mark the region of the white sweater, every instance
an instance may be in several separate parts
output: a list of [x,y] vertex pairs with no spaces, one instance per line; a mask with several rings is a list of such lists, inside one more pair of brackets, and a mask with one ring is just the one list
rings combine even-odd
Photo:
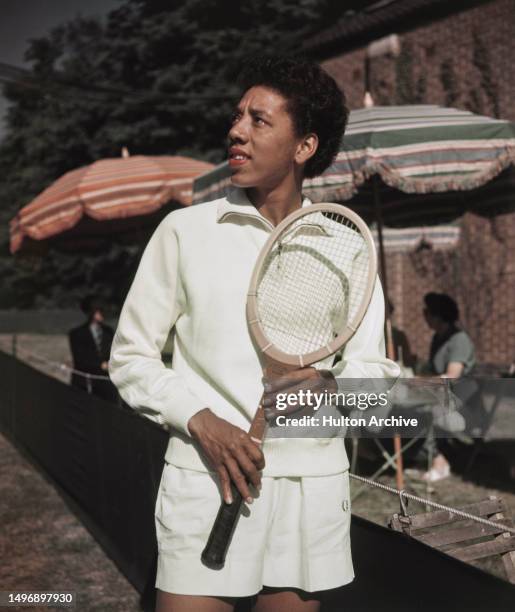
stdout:
[[[170,429],[171,436],[165,457],[168,462],[180,467],[204,471],[209,470],[187,428],[188,420],[201,409],[208,407],[217,415],[247,431],[262,394],[262,368],[249,334],[245,314],[246,296],[255,260],[274,226],[248,201],[244,191],[234,188],[227,197],[172,212],[161,223],[148,243],[122,310],[113,342],[109,364],[109,372],[123,399],[135,410]],[[349,465],[343,438],[273,439],[264,441],[265,476],[305,476],[326,475],[346,470]],[[385,358],[383,329],[384,319],[384,297],[378,280],[369,309],[357,331],[345,347],[342,360],[332,369],[333,357],[316,365],[344,378],[378,378],[399,376],[399,369],[395,363]],[[167,368],[162,361],[161,352],[172,327],[174,331],[172,368]],[[305,198],[303,207],[312,203]]]

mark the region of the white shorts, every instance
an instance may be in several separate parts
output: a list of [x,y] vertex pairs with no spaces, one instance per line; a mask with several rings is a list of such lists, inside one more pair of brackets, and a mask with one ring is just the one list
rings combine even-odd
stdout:
[[240,515],[223,568],[219,570],[210,569],[202,563],[200,557],[207,540],[221,501],[220,491],[214,476],[210,474],[181,468],[165,463],[156,504],[155,516],[158,547],[158,563],[156,587],[163,591],[178,594],[236,597],[250,596],[259,592],[263,586],[296,588],[311,592],[335,588],[351,582],[354,576],[351,554],[350,533],[351,512],[348,471],[329,476],[313,477],[263,477],[260,494]]

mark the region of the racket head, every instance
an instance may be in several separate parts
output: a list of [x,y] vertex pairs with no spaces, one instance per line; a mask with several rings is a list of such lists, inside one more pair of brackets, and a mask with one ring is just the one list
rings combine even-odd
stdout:
[[377,274],[377,256],[373,238],[367,225],[357,214],[342,205],[331,203],[319,203],[302,208],[292,213],[273,230],[256,261],[247,296],[247,318],[251,334],[265,358],[294,367],[306,367],[337,352],[354,334],[366,312],[372,296]]

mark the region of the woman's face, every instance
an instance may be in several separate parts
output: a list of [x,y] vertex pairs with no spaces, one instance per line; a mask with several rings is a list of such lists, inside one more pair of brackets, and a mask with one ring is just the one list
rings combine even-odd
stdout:
[[299,163],[305,161],[302,156],[301,145],[304,139],[296,136],[292,119],[287,109],[287,101],[282,95],[271,89],[261,86],[255,86],[247,91],[238,104],[232,119],[232,126],[228,134],[229,146],[229,163],[232,174],[232,184],[244,188],[253,187],[271,189],[278,187],[294,172]]
[[423,313],[424,317],[428,325],[432,330],[436,330],[441,320],[440,318],[432,314],[428,308],[424,306]]

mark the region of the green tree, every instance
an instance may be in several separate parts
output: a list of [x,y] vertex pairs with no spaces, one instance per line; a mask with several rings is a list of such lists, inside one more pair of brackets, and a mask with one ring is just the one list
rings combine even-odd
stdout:
[[249,0],[243,3],[208,0],[176,0],[173,4],[160,0],[125,0],[101,22],[90,18],[78,18],[54,29],[46,36],[30,43],[26,56],[32,67],[32,78],[10,83],[4,88],[9,104],[6,136],[0,147],[0,174],[2,182],[0,197],[0,272],[5,280],[0,295],[0,307],[12,306],[23,307],[70,304],[92,289],[102,291],[108,298],[120,302],[125,289],[113,288],[108,263],[123,260],[129,278],[142,248],[140,243],[129,248],[113,245],[90,255],[49,253],[37,262],[15,262],[8,252],[7,220],[20,208],[66,171],[90,163],[99,158],[117,156],[124,145],[134,154],[183,154],[215,162],[223,159],[228,119],[237,92],[234,77],[245,56],[269,52],[297,52],[304,37],[331,24],[348,8],[360,3],[334,3],[329,0]]

